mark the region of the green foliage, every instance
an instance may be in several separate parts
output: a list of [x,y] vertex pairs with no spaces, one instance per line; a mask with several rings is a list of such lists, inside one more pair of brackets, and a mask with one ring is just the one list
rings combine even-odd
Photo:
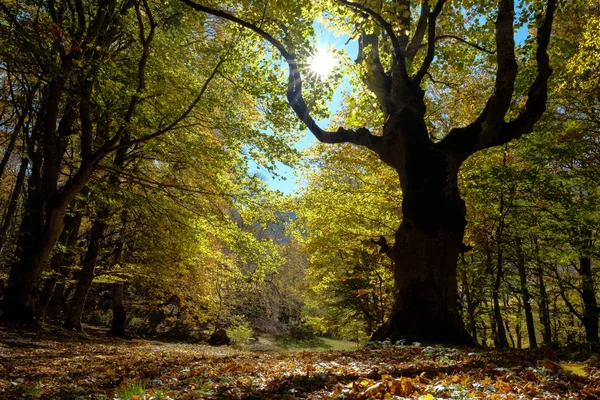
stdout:
[[143,385],[137,382],[130,382],[121,387],[115,394],[115,398],[119,400],[133,400],[136,398],[142,398],[144,395],[146,389]]
[[227,332],[227,336],[231,339],[231,344],[238,349],[242,349],[248,346],[253,335],[252,329],[250,325],[246,319],[243,315],[233,315],[229,320],[229,327],[225,331]]

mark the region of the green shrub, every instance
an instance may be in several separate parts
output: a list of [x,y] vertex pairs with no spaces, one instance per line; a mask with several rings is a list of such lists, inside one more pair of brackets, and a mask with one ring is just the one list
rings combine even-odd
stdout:
[[237,348],[245,348],[248,344],[253,335],[253,331],[250,327],[249,323],[244,316],[236,315],[231,318],[230,327],[226,329],[227,334],[231,341],[233,346]]

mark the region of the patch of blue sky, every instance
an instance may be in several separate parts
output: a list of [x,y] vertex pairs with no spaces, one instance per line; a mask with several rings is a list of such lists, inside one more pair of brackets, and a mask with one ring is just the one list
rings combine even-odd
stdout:
[[[285,194],[290,194],[295,192],[306,183],[301,181],[299,176],[295,173],[294,169],[277,161],[275,174],[271,174],[268,170],[251,161],[250,164],[250,169],[258,173],[273,190],[277,190]],[[315,29],[317,36],[317,49],[332,46],[339,50],[344,50],[350,59],[356,59],[358,52],[358,45],[356,41],[349,41],[349,35],[341,35],[337,36],[332,32],[328,30],[321,24],[315,22]],[[339,111],[343,100],[342,95],[343,91],[349,88],[349,80],[344,78],[337,88],[331,100],[328,105],[331,116]],[[317,142],[313,135],[308,130],[304,130],[299,141],[295,143],[293,147],[299,150],[303,150],[313,145]],[[318,121],[319,125],[325,129],[330,123],[329,117]]]

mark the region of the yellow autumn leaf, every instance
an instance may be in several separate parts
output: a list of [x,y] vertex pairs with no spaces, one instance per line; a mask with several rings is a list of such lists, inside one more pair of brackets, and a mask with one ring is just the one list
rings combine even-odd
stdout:
[[586,370],[585,372],[584,366],[579,364],[562,364],[561,363],[560,368],[565,371],[584,378],[588,376],[588,374]]
[[419,399],[422,400],[433,400],[436,398],[431,394],[427,394],[423,396]]

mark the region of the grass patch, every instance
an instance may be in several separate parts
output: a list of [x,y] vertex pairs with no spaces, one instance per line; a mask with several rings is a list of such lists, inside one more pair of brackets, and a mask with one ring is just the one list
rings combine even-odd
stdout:
[[291,351],[316,351],[339,350],[356,350],[358,345],[354,342],[327,338],[317,337],[310,339],[297,339],[284,335],[273,335],[276,344],[284,350]]
[[291,337],[284,335],[274,335],[275,342],[280,346],[286,349],[306,349],[327,348],[332,347],[321,338],[303,339],[295,339]]
[[116,394],[116,398],[120,400],[137,400],[143,397],[145,390],[144,386],[136,382],[131,382],[118,390]]

